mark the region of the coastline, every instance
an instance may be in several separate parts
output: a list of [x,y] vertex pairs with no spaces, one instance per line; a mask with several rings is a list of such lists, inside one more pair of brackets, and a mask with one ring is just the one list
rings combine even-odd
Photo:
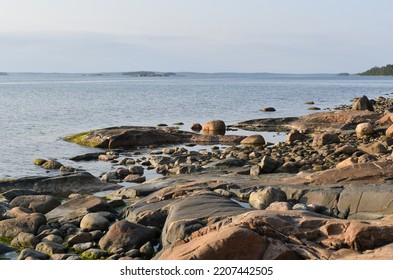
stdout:
[[[60,176],[25,178],[0,182],[0,189],[4,198],[0,203],[0,237],[12,251],[20,247],[19,259],[270,259],[384,259],[393,256],[389,244],[393,242],[393,237],[382,233],[393,229],[391,203],[393,193],[387,181],[393,178],[391,140],[387,133],[392,122],[386,112],[390,107],[392,99],[381,97],[372,104],[374,112],[361,107],[357,110],[341,107],[347,110],[311,114],[287,121],[275,120],[275,129],[280,126],[289,132],[286,143],[266,143],[255,137],[232,137],[229,130],[223,135],[207,135],[182,132],[172,128],[136,128],[124,128],[120,131],[100,130],[83,135],[84,145],[88,140],[109,151],[82,155],[74,160],[110,161],[117,167],[99,178],[49,160],[36,161],[45,168],[63,168],[66,172]],[[238,123],[239,128],[245,124],[256,133],[264,128],[265,119]],[[153,169],[161,177],[145,182],[144,173]],[[200,143],[212,146],[211,150],[191,150],[191,146]],[[144,158],[135,148],[148,145],[149,155]],[[368,123],[367,129],[358,129],[358,124]],[[118,184],[125,181],[129,183],[125,189]]]

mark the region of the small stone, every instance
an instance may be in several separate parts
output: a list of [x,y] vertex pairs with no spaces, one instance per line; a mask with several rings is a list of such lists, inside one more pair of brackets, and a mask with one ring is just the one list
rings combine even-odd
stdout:
[[261,173],[267,174],[265,173],[271,173],[275,171],[278,167],[279,166],[278,162],[274,160],[270,157],[266,155],[267,156],[264,156],[259,164],[259,165],[261,168]]
[[75,172],[75,168],[71,166],[62,166],[61,168],[60,166],[60,171],[64,172],[68,172],[70,173]]
[[46,241],[38,244],[37,243],[36,250],[40,252],[41,252],[50,256],[51,255],[59,253],[65,253],[65,247],[61,244],[56,243],[54,242]]
[[91,233],[85,232],[80,232],[76,234],[68,237],[67,242],[68,246],[72,246],[76,244],[81,243],[89,242],[93,241],[93,237]]
[[45,242],[52,242],[56,243],[61,244],[63,243],[63,239],[59,236],[54,234],[51,234],[45,237],[40,241]]
[[109,254],[104,250],[94,248],[92,248],[85,251],[81,254],[82,259],[95,260],[103,259]]
[[154,248],[150,241],[148,241],[148,242],[141,246],[139,250],[142,254],[148,257],[152,257],[153,256],[155,252],[154,253]]
[[312,146],[322,146],[330,144],[339,143],[340,143],[340,140],[337,134],[333,133],[320,133],[322,134],[317,134],[314,136]]
[[144,167],[143,166],[139,166],[133,165],[134,166],[130,166],[129,169],[130,174],[134,174],[143,175],[144,171]]
[[295,204],[292,208],[292,210],[309,211],[310,211],[310,210],[307,205],[306,205],[302,203],[299,203]]
[[321,110],[321,108],[317,107],[309,107],[308,110]]
[[255,165],[251,167],[250,171],[250,175],[253,176],[257,176],[261,174],[261,167],[259,165]]
[[292,206],[287,202],[272,202],[266,209],[266,210],[279,211],[285,211],[292,210]]
[[146,177],[144,176],[142,176],[132,174],[128,175],[128,176],[124,178],[124,182],[135,183],[142,183],[146,181]]
[[139,257],[141,254],[140,250],[136,249],[132,249],[128,251],[124,254],[128,257],[135,258],[135,257]]
[[76,244],[72,247],[77,253],[81,253],[85,251],[94,247],[94,243],[92,242],[88,242],[84,243],[80,243]]
[[267,112],[274,112],[277,110],[275,108],[271,107],[264,107],[266,108],[261,108],[260,111]]
[[198,123],[194,123],[191,127],[191,130],[195,131],[199,131],[202,130],[202,125]]
[[240,142],[243,145],[264,145],[266,143],[264,138],[261,135],[257,134],[256,135],[252,135],[245,138]]

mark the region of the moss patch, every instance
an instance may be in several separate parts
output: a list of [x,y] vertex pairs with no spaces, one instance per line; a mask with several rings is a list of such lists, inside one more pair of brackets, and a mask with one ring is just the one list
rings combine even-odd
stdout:
[[7,182],[12,182],[16,180],[16,178],[8,177],[3,179],[2,180],[1,178],[0,183]]
[[96,147],[101,144],[98,142],[92,141],[89,139],[86,138],[94,131],[86,131],[88,132],[84,132],[67,136],[63,138],[66,141],[71,142],[84,146],[92,147]]

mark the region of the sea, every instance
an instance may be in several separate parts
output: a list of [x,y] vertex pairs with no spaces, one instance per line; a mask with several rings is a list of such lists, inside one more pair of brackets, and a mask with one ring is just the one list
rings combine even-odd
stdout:
[[[351,104],[353,98],[365,95],[372,99],[381,96],[389,97],[393,90],[393,77],[367,77],[355,75],[317,74],[312,75],[253,73],[248,74],[230,73],[203,74],[195,73],[178,73],[174,76],[164,77],[137,77],[116,73],[94,74],[71,74],[9,73],[0,77],[0,179],[55,175],[54,171],[49,172],[33,164],[34,158],[56,159],[64,164],[84,169],[97,176],[113,167],[108,162],[89,162],[75,163],[68,159],[73,156],[98,151],[98,149],[83,147],[64,141],[63,137],[71,134],[100,128],[129,125],[138,126],[154,126],[161,124],[171,125],[181,122],[180,129],[188,131],[193,123],[203,123],[215,119],[221,119],[228,125],[251,119],[297,116],[316,112],[308,110],[310,106],[319,107],[323,111],[330,110],[341,104]],[[282,133],[258,132],[270,142],[284,141],[285,137]],[[227,133],[245,135],[256,134],[247,131],[238,130]],[[265,107],[274,107],[276,112],[263,112],[259,110]],[[307,101],[313,101],[315,105],[306,105]]]

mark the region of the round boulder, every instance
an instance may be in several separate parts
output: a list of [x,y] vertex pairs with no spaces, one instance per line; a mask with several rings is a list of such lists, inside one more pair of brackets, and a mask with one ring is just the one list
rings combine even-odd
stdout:
[[226,127],[225,123],[221,120],[213,120],[203,125],[202,129],[206,132],[224,132],[226,131]]
[[283,191],[279,189],[270,187],[266,187],[266,188],[251,193],[249,199],[249,203],[252,207],[263,210],[267,208],[271,203],[276,202],[285,202],[287,199],[286,193]]
[[361,123],[356,126],[356,134],[358,138],[362,138],[364,136],[372,135],[374,132],[374,128],[372,124],[368,123]]
[[106,218],[100,213],[89,213],[83,217],[80,223],[80,225],[81,229],[85,229],[89,231],[100,230],[106,231],[108,228],[110,224],[109,220]]
[[247,137],[243,139],[240,143],[244,145],[264,145],[266,143],[264,138],[260,135],[259,134],[255,135],[252,135]]

